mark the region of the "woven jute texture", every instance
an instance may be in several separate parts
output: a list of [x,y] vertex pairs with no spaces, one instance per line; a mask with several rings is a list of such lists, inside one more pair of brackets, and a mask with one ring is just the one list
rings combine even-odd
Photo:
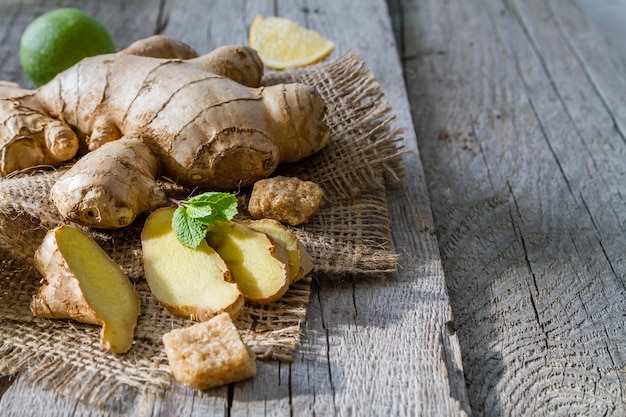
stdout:
[[[157,395],[173,383],[161,339],[164,332],[191,324],[189,320],[173,316],[152,296],[143,276],[140,236],[143,217],[127,228],[113,232],[88,231],[125,271],[141,296],[142,306],[133,347],[128,354],[116,355],[103,350],[99,342],[99,328],[70,321],[34,318],[29,309],[32,295],[37,291],[41,277],[33,266],[33,254],[47,231],[64,222],[48,199],[49,190],[65,167],[54,169],[42,169],[0,180],[0,342],[0,373],[10,374],[20,371],[44,388],[49,388],[94,404],[104,404],[121,391]],[[320,208],[307,224],[293,229],[315,261],[313,275],[334,277],[339,274],[368,275],[396,273],[398,260],[391,238],[385,193],[385,187],[399,183],[403,176],[399,133],[391,128],[393,117],[391,108],[385,101],[378,84],[359,54],[349,53],[333,61],[300,69],[266,74],[263,82],[267,85],[285,82],[302,82],[317,88],[328,105],[327,122],[331,131],[330,144],[319,153],[299,163],[280,167],[277,174],[314,181],[323,188],[325,195]],[[262,306],[248,304],[236,324],[244,340],[260,359],[290,361],[299,341],[306,314],[312,275],[292,286],[281,300]],[[171,195],[190,193],[164,180],[163,185]],[[246,190],[241,190],[242,216],[245,217]]]

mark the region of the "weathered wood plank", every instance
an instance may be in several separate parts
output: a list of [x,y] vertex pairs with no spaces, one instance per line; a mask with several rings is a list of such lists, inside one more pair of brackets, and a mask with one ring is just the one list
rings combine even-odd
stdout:
[[626,2],[610,0],[576,0],[581,7],[576,13],[583,11],[587,15],[608,39],[612,47],[622,58],[626,62],[626,45],[623,41],[626,33],[624,30],[623,22],[626,15]]
[[[413,153],[406,155],[407,185],[388,192],[394,240],[401,253],[401,274],[387,280],[348,277],[336,278],[320,277],[313,293],[302,344],[292,364],[260,363],[258,377],[229,388],[200,393],[177,386],[163,398],[134,402],[128,398],[118,398],[118,408],[92,410],[80,403],[37,390],[20,377],[0,399],[0,407],[12,416],[24,416],[34,412],[49,416],[106,415],[156,416],[161,415],[455,415],[468,411],[458,341],[450,323],[451,317],[425,184],[398,57],[386,4],[381,0],[361,1],[356,11],[352,2],[224,1],[208,3],[182,0],[165,2],[161,8],[148,3],[136,5],[140,12],[131,17],[123,10],[95,13],[104,22],[124,29],[124,39],[141,37],[135,29],[140,19],[146,19],[141,28],[160,28],[166,34],[187,41],[202,53],[224,43],[246,43],[248,26],[256,13],[285,16],[317,30],[337,43],[333,58],[350,49],[360,52],[378,79],[397,117],[394,125],[405,133],[404,144]],[[14,59],[6,68],[17,68]]]
[[599,31],[585,16],[579,8],[565,7],[568,2],[558,1],[550,1],[550,10],[555,24],[567,40],[570,51],[579,63],[581,70],[591,81],[602,106],[606,108],[607,113],[622,137],[626,137],[626,107],[624,103],[624,91],[626,91],[626,79],[623,75],[626,70],[626,62],[606,40],[605,35]]
[[624,257],[622,253],[626,207],[621,189],[626,166],[623,124],[625,73],[614,58],[614,54],[573,2],[509,1],[403,1],[403,55],[408,89],[457,330],[461,343],[468,394],[474,415],[623,415],[626,411],[624,400],[624,367],[626,363]]

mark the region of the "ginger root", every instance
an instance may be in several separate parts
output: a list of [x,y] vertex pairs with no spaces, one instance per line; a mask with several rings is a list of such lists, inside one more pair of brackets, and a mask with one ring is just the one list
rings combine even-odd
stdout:
[[[256,51],[242,45],[225,46],[201,57],[181,42],[157,36],[136,43],[117,53],[86,58],[35,90],[25,90],[8,83],[0,84],[0,120],[6,120],[0,127],[0,176],[36,165],[57,165],[78,155],[78,151],[98,153],[98,166],[76,168],[88,175],[89,169],[99,172],[113,168],[108,162],[110,148],[102,145],[124,138],[139,146],[143,143],[158,160],[160,168],[151,180],[160,174],[188,187],[211,190],[232,190],[251,185],[258,180],[270,176],[281,162],[297,162],[317,152],[327,144],[329,131],[324,122],[326,108],[323,99],[313,88],[299,83],[262,86],[263,65]],[[66,180],[63,188],[54,194],[53,201],[58,210],[87,227],[105,228],[122,227],[132,222],[138,213],[129,209],[130,217],[118,213],[110,207],[127,207],[133,191],[117,192],[108,185],[106,176],[94,175],[93,181]],[[140,177],[153,169],[144,167],[146,158],[126,166],[123,172],[130,177]],[[141,199],[153,192],[153,181],[139,181]],[[139,212],[148,211],[154,206],[140,200]],[[92,186],[103,192],[101,201],[93,198]],[[70,168],[66,178],[78,178]],[[80,195],[88,196],[89,202],[80,201]],[[132,174],[131,169],[136,169],[142,173]]]
[[158,155],[165,175],[191,187],[228,190],[251,184],[270,175],[280,162],[295,162],[321,149],[327,142],[327,132],[323,122],[325,104],[315,90],[302,84],[284,84],[266,87],[250,88],[231,79],[207,71],[206,63],[217,61],[227,66],[234,66],[240,56],[231,52],[228,56],[210,60],[206,56],[188,60],[161,59],[124,54],[98,56],[85,59],[35,91],[35,96],[50,114],[69,124],[85,139],[93,152],[102,144],[124,136],[141,139]]
[[165,58],[192,59],[198,57],[198,53],[186,43],[160,35],[155,35],[135,41],[119,53],[158,58]]
[[66,124],[49,116],[38,101],[33,97],[33,91],[20,88],[16,83],[0,82],[0,177],[5,176],[12,172],[43,165],[57,165],[74,157],[79,148],[79,141],[77,136],[71,128]]
[[[159,161],[160,171],[152,176],[163,175],[185,186],[209,190],[232,190],[251,185],[257,180],[270,176],[280,163],[297,161],[322,149],[328,141],[328,130],[324,122],[326,105],[314,88],[301,84],[285,84],[263,87],[260,83],[263,73],[263,64],[254,50],[242,45],[225,46],[203,56],[195,57],[177,42],[157,37],[129,47],[118,53],[87,58],[60,74],[51,81],[26,95],[12,98],[7,103],[16,106],[27,105],[40,108],[42,113],[73,129],[81,140],[81,149],[97,154],[98,166],[76,168],[88,176],[90,168],[99,173],[106,169],[113,170],[109,163],[111,148],[102,145],[123,138],[145,144]],[[136,218],[121,216],[110,207],[127,207],[132,191],[114,192],[103,175],[94,175],[93,181],[85,182],[70,179],[77,177],[71,168],[63,180],[65,185],[54,193],[52,200],[59,211],[85,226],[99,228],[122,227]],[[126,166],[122,175],[141,177],[146,170],[143,159]],[[142,197],[153,192],[152,181],[139,181],[136,187],[145,187],[139,193]],[[92,186],[103,192],[101,202],[93,197]],[[138,204],[140,212],[150,210],[152,204]],[[156,58],[143,55],[179,56],[192,58]],[[80,201],[81,196],[88,196],[89,203]],[[131,174],[132,169],[140,170],[141,174]],[[112,219],[105,216],[114,212]]]
[[284,244],[265,233],[256,231],[246,225],[234,222],[227,222],[217,221],[208,229],[207,240],[210,246],[215,249],[226,264],[244,297],[248,301],[262,304],[271,302],[281,297],[288,289],[290,282],[290,274],[289,257]]
[[241,312],[244,304],[242,295],[237,285],[231,281],[231,276],[228,268],[216,251],[209,247],[204,240],[196,250],[184,246],[178,241],[172,229],[171,222],[175,208],[165,207],[156,210],[147,217],[141,236],[145,276],[152,293],[169,311],[176,315],[199,321],[205,321],[219,313],[226,312],[235,319]]
[[50,197],[63,217],[83,225],[101,228],[120,228],[128,225],[141,213],[153,210],[165,204],[166,200],[165,192],[157,183],[155,179],[159,170],[159,161],[144,143],[134,138],[122,138],[122,139],[104,144],[101,152],[90,152],[76,162],[72,168],[58,179],[50,191]]
[[158,58],[175,58],[187,60],[194,65],[214,74],[226,77],[246,86],[253,87],[260,87],[263,74],[263,64],[255,50],[239,45],[228,45],[217,48],[210,53],[199,57],[196,51],[183,42],[168,38],[161,35],[155,35],[150,37],[136,41],[120,52],[126,54]]
[[33,298],[30,307],[34,315],[43,318],[72,319],[89,324],[101,325],[100,341],[104,348],[115,353],[125,353],[131,348],[140,308],[140,298],[129,280],[118,265],[103,251],[93,239],[74,227],[65,225],[49,231],[35,254],[35,266],[43,276],[42,285]]

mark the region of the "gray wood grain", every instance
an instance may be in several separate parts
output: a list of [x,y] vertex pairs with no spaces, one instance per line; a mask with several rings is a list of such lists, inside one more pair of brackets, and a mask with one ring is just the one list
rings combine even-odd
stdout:
[[622,192],[626,170],[624,123],[626,72],[613,51],[572,1],[443,1],[402,1],[402,15],[395,31],[401,33],[406,80],[458,336],[460,340],[469,401],[475,415],[626,415],[624,373],[626,358],[624,239],[626,207]]
[[[355,277],[316,277],[301,346],[290,365],[274,362],[260,363],[258,375],[249,381],[203,393],[176,386],[162,398],[149,398],[141,401],[122,395],[103,410],[90,408],[78,401],[61,397],[31,385],[23,374],[0,397],[0,407],[7,416],[25,416],[34,413],[44,416],[145,416],[270,415],[275,416],[344,415],[374,416],[383,415],[463,415],[469,411],[463,376],[460,346],[454,330],[426,187],[398,54],[386,3],[382,0],[362,1],[357,9],[349,1],[216,1],[210,2],[179,0],[159,3],[143,2],[130,4],[114,3],[112,9],[99,8],[99,18],[124,32],[120,42],[153,30],[184,40],[203,53],[225,43],[247,43],[248,26],[256,14],[284,16],[316,30],[336,42],[337,48],[331,59],[348,50],[359,51],[377,78],[397,117],[393,124],[405,134],[403,142],[409,152],[406,156],[407,181],[405,185],[388,191],[394,241],[401,256],[400,274],[387,279]],[[15,76],[19,68],[9,53],[2,53],[9,61],[0,68],[7,68],[8,79]],[[34,14],[32,2],[12,12],[17,15]],[[124,7],[135,9],[132,16]],[[143,18],[142,31],[136,31]]]

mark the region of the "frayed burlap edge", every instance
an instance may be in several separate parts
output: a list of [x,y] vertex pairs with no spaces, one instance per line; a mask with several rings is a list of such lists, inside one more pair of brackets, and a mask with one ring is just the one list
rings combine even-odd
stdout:
[[[171,315],[153,299],[142,277],[141,250],[138,240],[138,227],[126,232],[92,233],[128,274],[141,295],[143,304],[133,348],[127,355],[114,355],[100,349],[98,338],[99,328],[78,323],[34,318],[27,309],[31,295],[36,291],[39,275],[32,269],[32,255],[47,230],[64,221],[57,214],[46,208],[36,194],[47,195],[47,191],[63,168],[0,180],[0,247],[7,255],[0,268],[0,319],[0,373],[20,372],[43,388],[48,388],[93,404],[105,404],[125,390],[136,391],[148,395],[159,395],[173,383],[159,337],[169,329],[189,325],[188,321]],[[384,186],[400,182],[403,176],[399,132],[390,130],[393,118],[390,106],[383,101],[379,86],[359,55],[352,53],[330,62],[301,69],[267,74],[263,83],[303,82],[316,87],[329,106],[327,122],[332,133],[329,146],[306,161],[281,167],[277,174],[294,176],[317,182],[325,190],[325,197],[321,207],[309,223],[294,230],[314,259],[316,274],[387,274],[397,272],[397,257],[391,240]],[[292,286],[282,301],[266,306],[247,306],[237,324],[243,339],[260,358],[289,361],[298,344],[307,309],[311,276]],[[16,198],[23,186],[20,181],[30,181],[28,195]],[[31,186],[39,174],[41,180],[35,191]],[[17,300],[20,308],[13,308]]]

